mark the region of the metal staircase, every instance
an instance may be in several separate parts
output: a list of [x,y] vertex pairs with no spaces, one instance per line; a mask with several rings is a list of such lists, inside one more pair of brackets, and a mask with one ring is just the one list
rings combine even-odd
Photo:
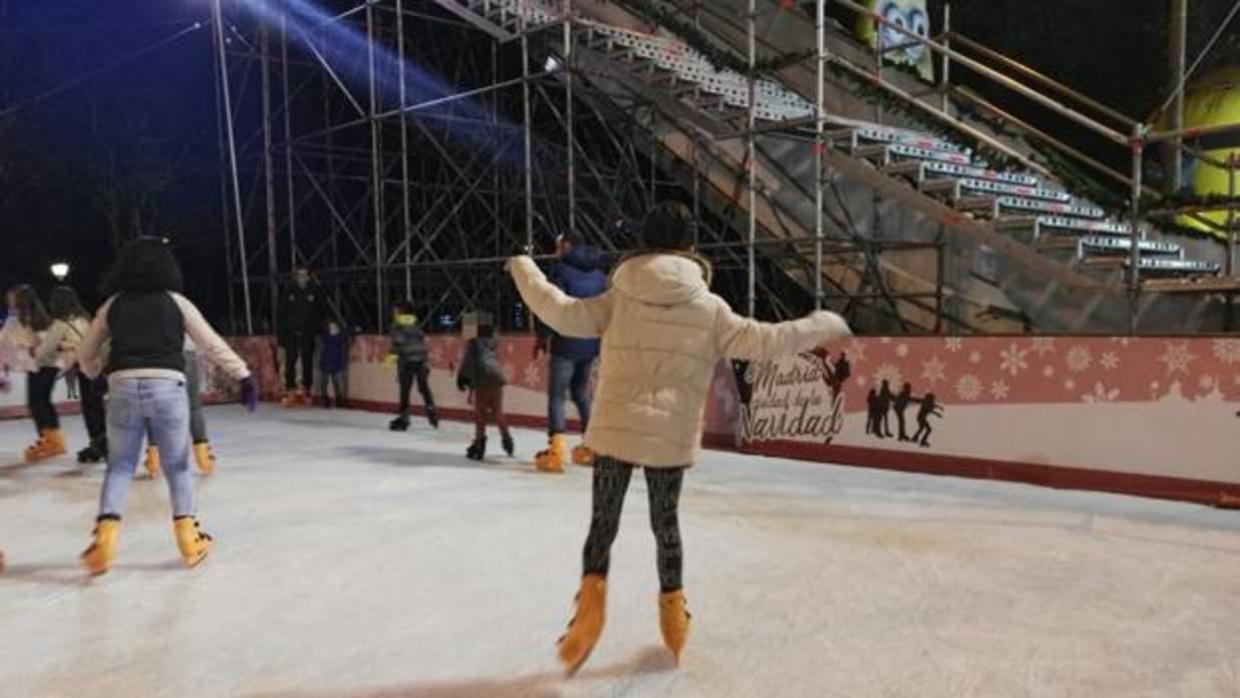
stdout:
[[[834,238],[941,243],[947,262],[912,254],[878,263],[890,289],[916,296],[943,282],[960,326],[977,331],[1011,330],[1010,316],[1021,315],[1041,331],[1125,330],[1133,302],[1122,282],[1133,243],[1128,222],[1110,219],[1102,208],[1074,196],[1043,172],[998,172],[963,146],[914,130],[828,116],[827,147]],[[763,131],[754,141],[759,158],[749,163],[737,134],[750,110],[750,80],[738,72],[716,68],[701,54],[674,36],[639,33],[579,15],[571,19],[580,41],[573,58],[575,68],[603,92],[618,99],[642,98],[657,106],[642,117],[652,144],[704,171],[707,181],[720,192],[735,192],[752,167],[761,193],[755,217],[764,236],[800,240],[814,236],[816,173],[812,124],[817,109],[807,99],[771,79],[755,80],[753,111]],[[1145,225],[1139,232],[1139,265],[1147,280],[1136,313],[1142,331],[1185,332],[1217,324],[1222,303],[1210,295],[1167,292],[1179,287],[1190,289],[1222,271],[1219,259],[1190,257],[1183,242]],[[440,5],[500,39],[513,40],[523,30],[564,21],[557,8],[540,0],[436,0]],[[894,304],[903,321],[924,330],[939,326],[936,310],[914,299]],[[832,286],[845,289],[861,284],[865,273],[839,260],[821,268]],[[730,196],[730,204],[746,205],[746,196]],[[1008,317],[1008,324],[987,322],[987,318]],[[1166,278],[1182,279],[1180,284],[1159,283]]]

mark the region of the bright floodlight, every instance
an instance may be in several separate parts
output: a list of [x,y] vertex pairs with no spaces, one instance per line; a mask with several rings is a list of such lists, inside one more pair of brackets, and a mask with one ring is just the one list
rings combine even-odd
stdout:
[[560,67],[560,61],[554,56],[548,56],[544,65],[544,72],[550,73],[558,71]]
[[68,275],[70,270],[70,266],[67,263],[59,262],[51,265],[50,270],[52,274],[57,281],[64,281]]

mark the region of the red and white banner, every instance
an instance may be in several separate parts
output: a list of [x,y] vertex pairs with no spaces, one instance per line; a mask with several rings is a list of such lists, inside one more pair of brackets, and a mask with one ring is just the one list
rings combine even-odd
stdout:
[[808,354],[748,365],[742,390],[748,397],[737,426],[745,451],[894,468],[1030,481],[1055,486],[1084,487],[1217,501],[1240,493],[1240,338],[1158,338],[988,337],[984,338],[858,338],[833,348],[826,357]]

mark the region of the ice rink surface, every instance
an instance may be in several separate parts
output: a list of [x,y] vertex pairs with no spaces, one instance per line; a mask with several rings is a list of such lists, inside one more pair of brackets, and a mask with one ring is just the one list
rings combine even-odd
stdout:
[[[554,658],[554,642],[570,617],[589,511],[590,471],[578,468],[561,477],[537,474],[526,464],[544,436],[518,431],[518,462],[493,454],[481,465],[463,458],[470,430],[450,422],[434,433],[421,420],[406,434],[386,431],[387,416],[356,412],[262,410],[252,417],[231,406],[207,411],[220,466],[215,477],[198,480],[200,517],[218,547],[198,569],[183,569],[176,554],[163,480],[134,482],[116,567],[90,582],[76,565],[92,525],[102,467],[82,471],[69,460],[0,469],[0,543],[9,565],[0,579],[0,696],[416,698],[518,697],[1123,696],[1240,696],[1240,514],[1193,505],[706,452],[686,482],[682,518],[686,547],[686,590],[695,623],[682,668],[676,669],[659,642],[654,555],[642,478],[635,478],[613,556],[607,625],[602,641],[579,676],[564,680]],[[31,434],[27,421],[0,423],[0,463],[15,463]],[[66,418],[74,448],[83,445],[80,418]]]

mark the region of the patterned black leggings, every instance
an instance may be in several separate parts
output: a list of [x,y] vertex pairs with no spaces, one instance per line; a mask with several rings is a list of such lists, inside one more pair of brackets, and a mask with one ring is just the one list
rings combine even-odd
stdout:
[[[595,460],[593,478],[593,510],[591,526],[583,552],[583,566],[585,574],[607,575],[610,561],[610,549],[618,532],[623,504],[635,465],[604,456],[600,456]],[[648,488],[651,523],[657,546],[657,563],[662,593],[682,589],[683,553],[678,520],[678,506],[685,468],[644,468]]]

